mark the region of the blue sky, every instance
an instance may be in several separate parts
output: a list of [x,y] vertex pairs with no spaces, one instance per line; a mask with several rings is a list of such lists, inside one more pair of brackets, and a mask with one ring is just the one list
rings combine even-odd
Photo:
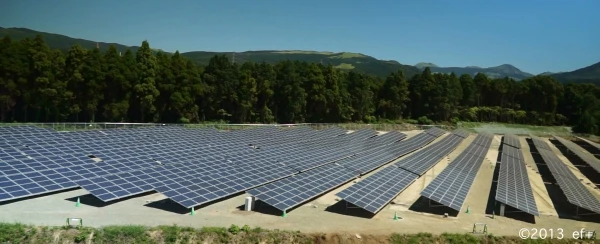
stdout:
[[301,1],[277,0],[185,0],[169,1],[165,0],[123,1],[108,0],[94,1],[70,0],[3,0],[0,12],[0,27],[22,27],[92,40],[138,46],[143,40],[149,40],[151,47],[171,51],[182,51],[311,50],[341,52],[359,52],[380,59],[393,60],[413,65],[419,62],[432,62],[440,66],[495,66],[507,63],[534,74],[546,71],[569,71],[600,62],[600,0],[411,0],[363,0],[305,0]]

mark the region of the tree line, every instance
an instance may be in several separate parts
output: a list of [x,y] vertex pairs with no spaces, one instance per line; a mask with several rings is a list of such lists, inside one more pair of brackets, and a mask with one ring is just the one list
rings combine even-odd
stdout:
[[419,123],[469,121],[518,123],[537,125],[573,125],[576,132],[600,134],[600,87],[592,84],[562,84],[548,76],[537,76],[520,81],[508,78],[492,79],[481,73],[474,76],[433,73],[428,69],[412,77],[407,77],[400,71],[389,74],[386,78],[351,71],[346,72],[327,65],[295,61],[285,61],[274,63],[234,63],[225,56],[215,55],[207,65],[201,66],[175,53],[154,52],[146,40],[136,52],[128,51],[121,53],[113,46],[103,53],[98,49],[87,50],[76,45],[65,51],[49,48],[42,37],[17,41],[5,36],[0,45],[0,122],[145,122],[184,123],[208,121],[220,121],[236,123],[293,123],[392,122],[405,121]]

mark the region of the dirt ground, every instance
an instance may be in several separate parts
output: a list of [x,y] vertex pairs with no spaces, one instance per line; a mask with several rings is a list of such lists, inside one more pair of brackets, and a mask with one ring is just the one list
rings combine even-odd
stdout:
[[[0,221],[9,222],[19,222],[40,225],[64,225],[66,218],[82,218],[85,226],[125,225],[132,224],[155,226],[160,225],[173,225],[198,227],[207,226],[220,226],[227,227],[232,224],[273,229],[297,230],[312,233],[324,233],[369,234],[410,233],[427,232],[438,234],[445,232],[460,233],[472,232],[474,222],[487,224],[489,232],[495,235],[507,235],[516,236],[520,228],[562,228],[566,236],[583,228],[591,230],[600,230],[600,221],[593,219],[586,219],[565,215],[559,217],[555,205],[565,205],[564,200],[549,196],[554,193],[544,181],[525,138],[521,138],[522,149],[535,199],[541,215],[534,218],[525,214],[515,214],[491,218],[491,212],[495,207],[493,182],[501,136],[496,136],[469,192],[462,210],[455,216],[444,218],[443,213],[452,211],[444,207],[432,208],[427,211],[419,211],[412,209],[421,200],[419,193],[455,158],[473,141],[476,135],[470,135],[456,149],[400,194],[387,206],[374,216],[361,209],[347,209],[334,194],[354,183],[350,182],[287,212],[287,217],[282,217],[280,212],[265,205],[259,205],[255,211],[250,212],[242,211],[246,194],[242,194],[197,208],[193,216],[186,210],[169,201],[161,201],[165,197],[156,193],[137,196],[109,204],[103,204],[83,190],[68,191],[4,204],[0,203]],[[78,196],[81,201],[81,206],[75,207]],[[411,137],[420,131],[406,132]],[[401,220],[392,220],[396,212]],[[465,213],[468,205],[471,213]],[[563,161],[568,164],[568,160],[562,156]],[[556,152],[561,158],[561,154],[556,148]]]

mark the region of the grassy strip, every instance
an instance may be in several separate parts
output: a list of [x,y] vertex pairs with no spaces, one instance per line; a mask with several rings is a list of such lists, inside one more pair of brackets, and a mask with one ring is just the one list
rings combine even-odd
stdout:
[[132,243],[140,244],[147,243],[266,243],[384,243],[573,243],[574,240],[522,240],[516,237],[498,237],[491,235],[451,234],[433,235],[428,233],[412,234],[393,234],[388,236],[364,235],[359,238],[353,234],[309,234],[291,231],[267,230],[247,226],[240,227],[233,225],[229,228],[213,227],[207,227],[196,229],[188,227],[170,226],[149,227],[132,225],[128,226],[109,226],[101,228],[82,227],[78,228],[60,227],[39,227],[21,224],[0,223],[0,243]]
[[496,123],[490,123],[468,122],[460,122],[460,128],[466,129],[474,132],[477,131],[487,131],[493,133],[505,133],[522,134],[547,135],[553,134],[558,135],[570,135],[571,131],[569,127],[561,126],[539,126],[518,124]]

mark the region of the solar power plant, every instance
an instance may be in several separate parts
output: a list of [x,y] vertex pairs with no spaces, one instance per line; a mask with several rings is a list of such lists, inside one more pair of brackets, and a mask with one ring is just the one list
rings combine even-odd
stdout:
[[[540,216],[535,201],[524,161],[517,159],[523,156],[513,157],[502,153],[501,158],[498,182],[495,199],[498,201],[527,213],[537,216]],[[518,154],[522,154],[520,150],[506,144],[503,144],[503,152],[510,147],[510,150],[517,150]]]
[[[449,164],[421,193],[421,195],[451,208],[455,210],[460,211],[472,184],[490,146],[492,135],[488,133],[480,133],[471,145]],[[478,141],[481,143],[488,142],[488,145],[474,144]]]
[[534,145],[538,150],[543,149],[543,150],[552,151],[552,150],[546,142],[542,139],[538,137],[531,135],[530,136],[530,137]]
[[[596,213],[600,213],[600,201],[595,197],[592,194],[582,183],[577,177],[552,151],[546,150],[540,150],[538,149],[539,152],[554,178],[566,197],[568,202],[574,205],[591,211]],[[538,146],[536,143],[536,149]]]
[[333,163],[290,177],[253,189],[247,192],[264,202],[280,210],[284,211],[343,184],[354,178],[358,177],[358,173],[343,167],[341,165]]
[[598,172],[600,172],[600,160],[591,154],[589,154],[583,151],[585,149],[583,149],[576,144],[570,141],[554,135],[554,139],[558,140],[561,144],[565,146],[569,151],[573,153],[579,158]]
[[[334,165],[330,164],[304,172],[282,180],[276,181],[248,191],[247,192],[262,201],[280,210],[284,211],[330,190],[355,178],[360,175],[368,172],[398,158],[410,152],[426,145],[436,138],[434,136],[426,133],[421,133],[405,141],[386,140],[392,144],[385,145],[380,148],[348,158],[336,162]],[[403,138],[404,136],[398,137],[398,134],[394,133],[387,137]]]
[[448,136],[430,146],[411,155],[406,158],[395,164],[396,166],[416,174],[420,176],[424,174],[432,167],[439,162],[442,158],[446,156],[456,148],[465,138],[452,134]]
[[[48,129],[26,126],[0,127],[0,201],[4,201],[68,189],[82,187],[103,201],[110,201],[157,189],[187,207],[197,205],[208,199],[216,199],[296,174],[303,169],[319,166],[337,159],[354,155],[364,149],[365,140],[377,140],[372,130],[347,134],[338,127],[318,131],[305,127],[286,129],[267,127],[224,132],[213,129],[188,129],[177,126],[163,126],[129,129],[114,129],[71,132],[58,132]],[[403,136],[391,134],[380,143],[385,146],[386,140],[393,141]],[[259,150],[247,145],[267,145]],[[357,150],[344,153],[349,147]],[[307,142],[313,142],[313,147],[307,147]]]
[[512,134],[506,134],[503,136],[504,140],[503,143],[508,145],[519,149],[521,148],[520,145],[519,138],[516,136]]
[[390,166],[353,185],[338,193],[337,196],[354,205],[375,214],[391,201],[397,195],[415,181],[419,176],[408,171],[396,167]]

